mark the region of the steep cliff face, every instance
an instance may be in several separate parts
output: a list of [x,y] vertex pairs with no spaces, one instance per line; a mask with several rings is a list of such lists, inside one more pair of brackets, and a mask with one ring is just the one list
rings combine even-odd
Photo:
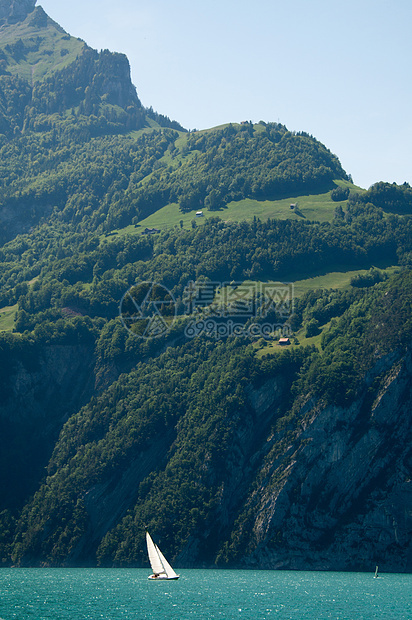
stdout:
[[191,537],[188,544],[178,555],[177,562],[190,567],[214,565],[223,541],[231,535],[237,518],[242,512],[263,460],[267,454],[270,445],[267,440],[271,433],[271,427],[280,415],[280,405],[284,402],[291,384],[283,373],[265,380],[263,384],[256,386],[249,384],[245,391],[246,400],[244,410],[234,412],[226,421],[227,427],[233,429],[230,440],[230,447],[223,462],[219,462],[219,469],[213,468],[214,455],[207,455],[203,468],[208,484],[217,488],[216,505],[203,527],[198,529],[195,535]]
[[3,369],[1,380],[0,400],[0,512],[4,509],[16,509],[37,487],[44,474],[44,469],[47,464],[61,428],[67,418],[89,399],[93,388],[93,347],[85,345],[50,345],[38,350],[29,350],[19,359],[11,353],[7,371]]
[[107,532],[117,525],[137,499],[140,484],[161,464],[166,465],[166,456],[175,438],[173,428],[168,431],[161,435],[155,445],[138,453],[121,471],[114,471],[109,479],[92,486],[83,497],[85,513],[87,520],[87,528],[84,534],[71,551],[66,563],[70,565],[82,565],[95,564],[96,551]]
[[229,561],[246,567],[307,569],[370,570],[377,562],[388,571],[408,571],[412,569],[412,506],[411,457],[412,360],[410,352],[404,358],[393,354],[378,364],[367,379],[363,398],[346,408],[327,406],[315,401],[309,401],[301,412],[301,423],[284,443],[285,435],[276,434],[268,440],[279,454],[272,452],[263,467],[261,481],[247,502],[241,525],[232,531]]
[[[125,109],[128,106],[140,104],[136,94],[136,90],[131,81],[130,66],[127,57],[122,54],[113,54],[107,51],[102,53],[100,62],[101,68],[94,77],[92,83],[97,92],[104,96],[107,102]],[[104,61],[107,57],[107,62]]]

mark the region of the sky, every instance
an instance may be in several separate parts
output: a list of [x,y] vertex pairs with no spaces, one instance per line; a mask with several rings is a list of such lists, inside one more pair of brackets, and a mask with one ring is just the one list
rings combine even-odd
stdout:
[[205,129],[231,122],[251,121],[280,122],[292,131],[305,131],[319,140],[336,155],[356,185],[366,188],[378,181],[412,184],[412,4],[411,0],[283,0],[86,0],[37,0],[38,4],[71,35],[82,38],[90,47],[125,53],[130,61],[132,78],[142,104],[181,123],[187,129]]

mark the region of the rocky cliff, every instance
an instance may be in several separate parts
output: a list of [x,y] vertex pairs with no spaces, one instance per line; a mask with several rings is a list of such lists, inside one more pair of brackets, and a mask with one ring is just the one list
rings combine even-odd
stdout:
[[[310,569],[323,570],[370,570],[377,562],[388,571],[412,571],[412,504],[411,459],[412,359],[410,350],[405,356],[394,353],[379,361],[366,378],[362,397],[346,408],[325,405],[315,400],[309,400],[300,412],[300,425],[291,432],[278,432],[266,438],[265,452],[270,451],[261,470],[259,482],[246,502],[246,507],[241,517],[242,525],[234,528],[226,557],[230,564],[252,568]],[[262,454],[256,453],[252,459],[258,459]]]
[[53,448],[63,424],[81,405],[89,399],[94,386],[93,373],[93,347],[86,345],[62,345],[57,344],[44,347],[28,346],[18,352],[11,350],[8,356],[8,367],[1,370],[0,377],[0,487],[1,509],[16,509],[35,491],[44,475],[44,470],[50,458]]

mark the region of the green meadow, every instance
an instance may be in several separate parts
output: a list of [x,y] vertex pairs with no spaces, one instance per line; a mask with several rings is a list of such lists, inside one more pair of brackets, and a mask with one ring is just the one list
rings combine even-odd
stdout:
[[14,327],[15,315],[18,309],[18,305],[16,303],[14,306],[10,306],[0,309],[0,331],[5,332],[12,332]]
[[[301,220],[323,222],[332,222],[334,215],[334,211],[339,205],[345,208],[347,201],[335,202],[331,199],[331,193],[330,191],[320,194],[293,196],[276,200],[262,200],[246,199],[230,203],[222,209],[214,211],[203,209],[203,217],[197,217],[195,212],[181,213],[178,203],[172,203],[165,206],[141,221],[136,225],[130,225],[124,228],[112,231],[111,235],[140,234],[146,227],[163,230],[177,226],[189,228],[193,225],[200,225],[209,218],[218,217],[227,222],[250,221],[255,217],[260,219]],[[334,185],[338,186],[349,187],[355,191],[360,192],[365,191],[348,182],[337,180]]]

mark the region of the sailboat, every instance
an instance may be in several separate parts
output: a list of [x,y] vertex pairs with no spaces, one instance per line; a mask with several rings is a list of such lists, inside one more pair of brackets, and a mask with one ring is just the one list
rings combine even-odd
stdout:
[[146,540],[149,559],[153,572],[154,573],[147,578],[153,580],[177,580],[179,577],[170,565],[158,547],[153,541],[149,533],[146,531]]

